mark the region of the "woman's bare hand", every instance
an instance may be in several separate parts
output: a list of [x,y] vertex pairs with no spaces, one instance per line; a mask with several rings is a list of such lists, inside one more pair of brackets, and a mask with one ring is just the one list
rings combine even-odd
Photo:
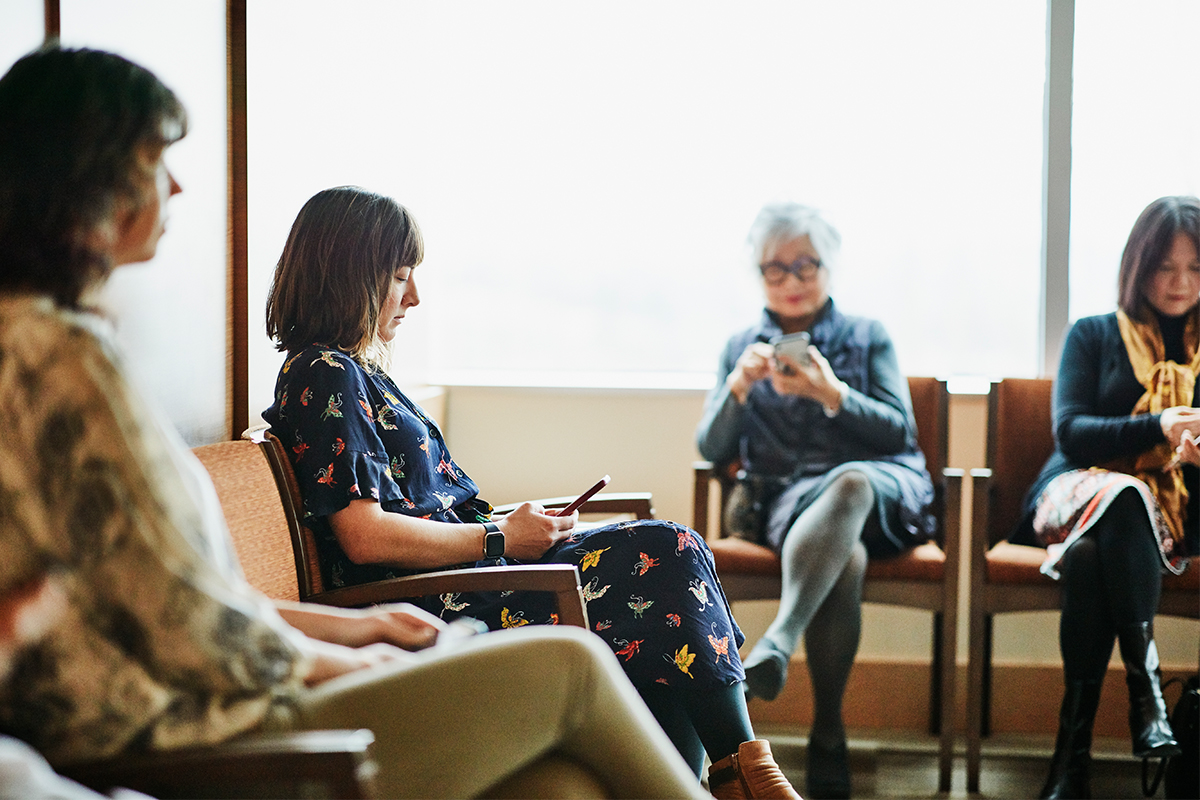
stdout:
[[1164,410],[1160,417],[1160,423],[1165,437],[1172,448],[1177,449],[1181,446],[1183,432],[1190,432],[1193,439],[1200,437],[1200,409],[1187,406],[1174,406]]
[[312,658],[311,667],[304,679],[306,685],[311,687],[348,673],[389,663],[408,661],[415,657],[399,648],[388,644],[377,643],[358,648],[354,648],[310,638],[307,641],[308,655]]
[[[772,384],[777,393],[804,397],[816,400],[827,408],[836,409],[840,407],[842,392],[842,382],[837,378],[828,362],[815,346],[810,345],[808,349],[810,360],[809,365],[802,365],[784,354],[773,359]],[[787,372],[780,369],[781,365],[789,368]]]
[[504,518],[496,521],[505,536],[505,555],[520,560],[537,560],[552,546],[570,536],[578,519],[577,511],[566,517],[553,516],[547,513],[541,506],[534,503],[527,502],[522,504]]
[[433,645],[439,635],[447,626],[444,621],[420,608],[407,603],[394,603],[373,608],[368,611],[353,636],[357,641],[344,642],[359,647],[380,643],[392,645],[408,651],[419,650]]
[[740,403],[744,403],[753,384],[771,375],[774,350],[770,345],[762,342],[754,342],[747,346],[737,361],[734,368],[726,379],[726,384]]
[[352,648],[358,648],[381,643],[412,651],[431,646],[447,625],[444,621],[413,605],[406,603],[392,603],[364,609],[343,608],[291,601],[273,600],[274,604],[284,620],[311,638]]
[[1200,467],[1200,436],[1194,436],[1190,431],[1186,431],[1182,434],[1180,443],[1176,450],[1176,457],[1181,463],[1185,463]]

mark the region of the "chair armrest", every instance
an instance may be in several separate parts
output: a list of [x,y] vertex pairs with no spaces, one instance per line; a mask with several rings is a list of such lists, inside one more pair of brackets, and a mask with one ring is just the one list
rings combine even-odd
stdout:
[[962,546],[962,496],[965,479],[965,471],[959,468],[945,468],[942,472],[942,480],[944,489],[942,515],[943,540],[941,544],[943,551],[946,555],[945,578],[947,586],[957,592],[959,580]]
[[709,524],[709,503],[710,483],[713,477],[714,466],[712,462],[706,461],[696,461],[692,463],[693,473],[693,528],[703,539],[707,539]]
[[361,800],[375,797],[374,782],[376,767],[369,754],[375,736],[367,729],[254,734],[212,746],[126,755],[110,759],[82,762],[58,769],[60,774],[105,794],[118,786],[161,798],[226,796],[231,797],[282,796],[315,796]]
[[[594,496],[584,503],[579,510],[580,514],[598,513],[605,514],[631,514],[637,519],[655,519],[651,492],[628,492],[626,493],[601,493]],[[563,509],[574,500],[575,496],[557,497],[534,500],[545,509]],[[512,513],[521,503],[511,503],[495,507],[494,512],[500,514]]]
[[968,562],[970,572],[971,602],[978,608],[982,608],[982,594],[987,572],[986,553],[990,546],[989,537],[989,513],[992,470],[984,468],[971,469],[969,474],[972,487],[972,502]]
[[341,607],[357,607],[395,602],[408,598],[469,591],[543,591],[555,594],[561,623],[587,628],[588,624],[577,568],[569,564],[548,564],[544,565],[522,565],[446,570],[378,581],[365,584],[334,589],[311,595],[306,601]]

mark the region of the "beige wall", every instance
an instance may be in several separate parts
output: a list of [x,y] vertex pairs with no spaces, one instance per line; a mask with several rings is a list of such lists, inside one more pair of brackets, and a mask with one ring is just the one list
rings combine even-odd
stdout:
[[[452,387],[443,398],[430,396],[441,416],[455,460],[478,482],[483,497],[494,503],[578,493],[608,472],[612,491],[653,491],[658,516],[691,524],[691,463],[698,458],[692,434],[703,404],[703,391],[634,391]],[[931,618],[922,612],[871,606],[866,609],[860,658],[865,660],[928,661]],[[1059,664],[1056,613],[1004,614],[995,622],[995,656],[997,663]],[[975,395],[953,395],[950,408],[950,466],[970,470],[984,465],[986,397]],[[1200,622],[1162,618],[1156,624],[1163,665],[1195,667],[1200,637]],[[735,612],[751,644],[774,615],[776,602],[747,602],[737,604]],[[966,663],[966,605],[960,607],[959,662]],[[963,510],[970,510],[969,482]]]

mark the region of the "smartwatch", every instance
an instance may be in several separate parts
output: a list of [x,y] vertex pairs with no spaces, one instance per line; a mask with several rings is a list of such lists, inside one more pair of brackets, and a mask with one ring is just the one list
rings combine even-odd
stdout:
[[485,531],[483,541],[483,556],[486,559],[497,558],[503,557],[505,550],[505,537],[503,532],[501,532],[498,525],[494,523],[483,523]]

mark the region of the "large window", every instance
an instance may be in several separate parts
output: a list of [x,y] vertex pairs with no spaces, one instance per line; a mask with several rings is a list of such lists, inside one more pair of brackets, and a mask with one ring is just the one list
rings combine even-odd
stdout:
[[1130,229],[1145,205],[1163,195],[1200,194],[1200,114],[1196,60],[1200,34],[1200,4],[1191,0],[1158,0],[1136,3],[1089,0],[1076,4],[1070,293],[1070,319],[1115,310],[1119,261]]
[[785,196],[823,208],[844,234],[843,258],[833,278],[833,296],[845,311],[880,318],[895,338],[903,368],[912,374],[1032,375],[1037,369],[1045,3],[865,2],[701,4],[677,2],[329,3],[260,0],[249,5],[249,102],[252,359],[252,412],[265,404],[278,360],[261,337],[261,309],[269,276],[295,214],[311,193],[349,182],[395,196],[413,211],[426,233],[427,261],[416,273],[425,298],[398,338],[397,364],[405,379],[447,382],[707,386],[726,336],[757,318],[761,297],[744,245],[745,232],[760,204]]
[[120,267],[108,283],[104,301],[113,309],[128,365],[136,380],[152,394],[191,445],[226,438],[226,408],[226,191],[225,4],[222,0],[195,0],[171,5],[168,14],[159,0],[61,0],[62,40],[64,46],[86,46],[115,51],[154,71],[181,99],[189,113],[189,134],[167,152],[167,162],[184,191],[171,201],[168,228],[153,263]]
[[44,14],[42,0],[6,0],[0,15],[0,56],[0,74],[5,73],[16,59],[42,44],[44,36]]

